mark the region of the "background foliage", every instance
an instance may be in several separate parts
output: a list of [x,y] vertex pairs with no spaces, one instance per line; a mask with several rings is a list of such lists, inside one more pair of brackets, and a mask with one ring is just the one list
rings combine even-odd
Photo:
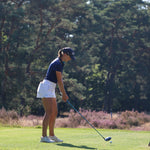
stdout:
[[[72,47],[76,53],[76,61],[66,64],[64,70],[64,79],[65,87],[73,104],[77,107],[82,107],[86,109],[110,111],[122,111],[127,110],[150,111],[150,41],[149,34],[150,36],[150,3],[139,0],[106,0],[75,0],[13,0],[1,0],[0,7],[0,96],[0,107],[4,107],[9,110],[14,109],[18,111],[20,115],[26,115],[30,114],[41,115],[43,111],[42,105],[40,100],[36,98],[36,91],[38,84],[44,77],[47,69],[51,60],[57,57],[57,50],[65,46]],[[69,109],[66,104],[61,101],[61,98],[58,93],[58,102],[59,110],[66,111]]]

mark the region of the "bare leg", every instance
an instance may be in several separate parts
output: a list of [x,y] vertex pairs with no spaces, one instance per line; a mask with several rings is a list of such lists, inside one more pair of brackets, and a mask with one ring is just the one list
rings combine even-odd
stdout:
[[51,119],[52,124],[51,122],[52,126],[51,124],[52,127],[50,129],[54,135],[54,126],[56,117],[56,115],[54,120],[54,115],[54,113],[55,115],[57,111],[55,113],[55,109],[58,110],[56,109],[57,107],[56,98],[43,98],[42,100],[45,112],[45,113],[42,126],[42,135],[43,137],[47,136],[47,128],[50,121]]
[[56,99],[53,99],[52,104],[52,113],[49,120],[49,136],[54,136],[55,135],[54,132],[55,122],[58,112],[57,108],[57,104]]

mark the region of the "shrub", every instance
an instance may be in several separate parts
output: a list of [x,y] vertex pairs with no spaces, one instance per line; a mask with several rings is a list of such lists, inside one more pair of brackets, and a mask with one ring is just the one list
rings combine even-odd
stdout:
[[42,118],[44,117],[42,117],[31,115],[27,116],[25,116],[20,118],[19,120],[19,124],[22,126],[41,126],[42,124]]
[[64,119],[58,118],[56,120],[55,126],[58,127],[63,127],[64,128],[69,127],[69,123],[70,124],[68,120],[68,118],[62,118]]
[[120,116],[122,120],[123,120],[125,124],[129,125],[130,127],[134,126],[138,126],[144,124],[142,123],[150,122],[150,115],[145,114],[144,112],[140,113],[136,111],[124,111],[126,112],[122,112]]
[[3,107],[4,108],[0,109],[0,123],[3,124],[8,124],[17,125],[19,118],[19,116],[16,111],[13,110],[9,111],[5,111],[7,110]]
[[[149,115],[145,113],[144,112],[140,113],[136,111],[127,111],[119,113],[113,114],[113,116],[111,119],[111,115],[102,111],[96,112],[97,111],[85,110],[80,108],[79,111],[94,127],[99,128],[105,128],[116,129],[114,128],[123,129],[128,129],[141,126],[146,123],[147,123],[147,127],[150,123],[150,115]],[[41,117],[30,115],[25,117],[25,116],[20,118],[16,111],[12,110],[13,111],[7,111],[5,110],[7,109],[3,108],[1,109],[0,110],[0,124],[12,125],[19,126],[17,125],[26,126],[40,126],[41,128],[43,116]],[[55,126],[58,127],[69,127],[73,128],[82,127],[90,127],[90,125],[77,113],[73,110],[70,110],[69,116],[65,118],[58,118],[57,117]],[[149,127],[145,128],[149,130]]]
[[[116,129],[114,128],[123,129],[128,129],[134,126],[139,126],[143,124],[143,123],[150,122],[150,115],[148,115],[144,113],[140,113],[136,111],[127,111],[119,113],[117,113],[116,117],[111,119],[111,118],[110,114],[100,111],[99,112],[88,110],[79,109],[79,111],[94,127],[99,128],[107,128]],[[89,127],[89,125],[79,114],[74,112],[74,110],[70,110],[69,119],[70,120],[66,123],[69,123],[65,126],[70,127],[78,127],[82,126]]]

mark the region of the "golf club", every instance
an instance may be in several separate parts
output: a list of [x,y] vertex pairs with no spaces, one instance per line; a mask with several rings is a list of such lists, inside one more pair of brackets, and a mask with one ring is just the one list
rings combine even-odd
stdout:
[[79,115],[92,127],[102,138],[106,141],[110,141],[111,139],[111,137],[106,137],[106,139],[103,135],[98,132],[98,130],[96,130],[96,129],[84,116],[71,104],[69,100],[67,100],[67,102]]

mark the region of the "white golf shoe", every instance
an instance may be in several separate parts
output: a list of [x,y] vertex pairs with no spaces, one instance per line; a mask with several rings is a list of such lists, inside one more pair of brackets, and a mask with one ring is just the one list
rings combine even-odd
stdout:
[[61,140],[55,136],[49,136],[50,139],[56,142],[63,142],[63,140]]
[[54,143],[56,141],[51,140],[49,137],[45,136],[46,137],[41,137],[41,141],[40,142],[50,143]]

